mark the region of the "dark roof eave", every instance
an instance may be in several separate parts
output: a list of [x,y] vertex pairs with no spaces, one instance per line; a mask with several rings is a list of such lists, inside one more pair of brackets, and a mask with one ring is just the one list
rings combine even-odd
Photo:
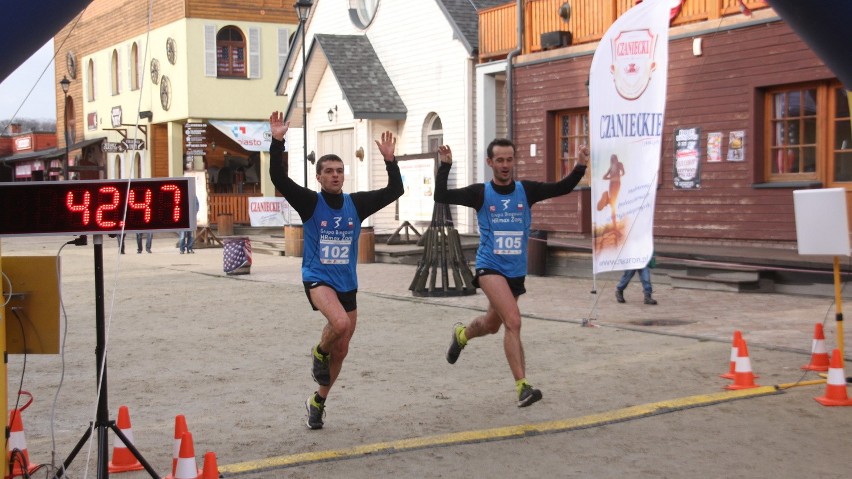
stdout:
[[7,163],[14,163],[38,160],[45,160],[57,158],[64,156],[65,150],[56,148],[47,149],[24,153],[20,153],[0,158],[0,162]]
[[407,117],[407,112],[354,112],[353,117],[357,120],[363,119],[366,120],[405,120]]

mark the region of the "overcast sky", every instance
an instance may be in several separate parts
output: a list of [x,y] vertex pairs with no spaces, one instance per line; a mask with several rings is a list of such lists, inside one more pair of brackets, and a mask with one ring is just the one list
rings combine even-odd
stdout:
[[55,119],[56,115],[55,104],[54,73],[53,52],[53,41],[52,39],[20,66],[0,84],[0,120],[9,119],[20,109],[16,116],[18,118]]

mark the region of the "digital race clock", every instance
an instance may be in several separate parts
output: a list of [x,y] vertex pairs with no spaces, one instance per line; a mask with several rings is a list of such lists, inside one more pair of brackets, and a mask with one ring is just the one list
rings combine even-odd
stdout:
[[195,229],[196,223],[195,198],[195,179],[186,177],[125,180],[59,181],[0,183],[0,237],[7,236],[110,234],[114,233],[146,231],[177,231]]

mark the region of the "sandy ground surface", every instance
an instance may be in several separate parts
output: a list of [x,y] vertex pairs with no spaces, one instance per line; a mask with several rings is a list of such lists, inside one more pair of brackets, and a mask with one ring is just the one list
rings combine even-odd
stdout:
[[[228,276],[222,272],[222,249],[199,249],[195,255],[179,255],[173,237],[156,237],[153,254],[117,254],[114,240],[107,239],[103,249],[108,333],[108,394],[111,419],[122,404],[130,408],[135,445],[162,476],[171,471],[174,416],[183,414],[194,437],[199,468],[205,451],[215,451],[221,467],[252,461],[470,431],[470,442],[317,461],[302,465],[234,474],[228,477],[631,477],[641,478],[680,477],[848,477],[852,408],[827,408],[812,399],[825,393],[824,385],[794,387],[779,393],[564,431],[491,441],[481,431],[577,418],[665,400],[719,393],[728,382],[717,376],[727,371],[732,329],[742,329],[749,343],[751,362],[762,386],[820,379],[799,369],[807,360],[814,323],[834,314],[826,298],[683,291],[657,285],[658,307],[641,306],[638,278],[628,291],[628,305],[617,305],[608,293],[596,303],[588,298],[589,283],[577,279],[529,277],[521,308],[526,314],[523,333],[529,380],[544,391],[544,399],[530,408],[518,409],[500,336],[474,340],[453,367],[444,360],[452,323],[473,319],[485,305],[484,295],[455,298],[415,298],[406,290],[415,272],[414,266],[378,264],[360,265],[359,325],[343,372],[328,401],[326,428],[316,432],[304,428],[304,400],[316,388],[309,374],[309,351],[325,321],[309,308],[299,279],[300,258],[255,255],[250,275]],[[94,418],[96,407],[94,254],[92,245],[66,248],[61,252],[63,297],[67,320],[63,378],[60,355],[36,355],[24,356],[10,355],[8,377],[10,408],[20,381],[36,398],[23,415],[29,454],[33,462],[62,461]],[[3,238],[2,255],[56,255],[65,238]],[[96,453],[91,440],[70,466],[70,477],[95,477]],[[641,327],[636,322],[682,320],[675,326]],[[582,328],[578,322],[593,313],[602,327]],[[116,475],[131,479],[149,477],[144,471]],[[832,347],[833,324],[826,322],[827,343]],[[53,423],[50,412],[61,380]],[[608,292],[612,284],[597,285]]]

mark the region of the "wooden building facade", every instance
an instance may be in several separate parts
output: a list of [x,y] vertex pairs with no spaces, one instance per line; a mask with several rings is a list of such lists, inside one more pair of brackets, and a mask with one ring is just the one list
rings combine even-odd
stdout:
[[[206,212],[206,223],[216,223],[219,214],[231,215],[234,223],[249,223],[248,198],[275,194],[262,152],[247,147],[238,137],[252,126],[267,122],[270,106],[277,98],[273,88],[280,73],[280,60],[289,52],[290,38],[299,22],[292,2],[201,0],[156,0],[152,2],[93,0],[86,9],[55,34],[57,122],[60,149],[70,144],[70,158],[80,157],[70,168],[72,179],[196,176],[202,215]],[[60,81],[69,80],[67,96],[61,89]],[[213,126],[227,122],[232,128]]]
[[[670,32],[668,84],[663,143],[656,196],[655,237],[677,241],[728,244],[796,244],[793,190],[841,186],[847,190],[847,206],[852,183],[852,148],[849,107],[844,87],[801,39],[764,2],[744,2],[743,9],[735,8],[740,2],[724,0],[685,0],[680,15],[687,14],[686,19],[674,18]],[[588,142],[589,68],[598,40],[614,18],[584,17],[575,7],[572,22],[588,43],[564,45],[543,52],[525,35],[523,53],[515,59],[513,88],[514,138],[518,147],[518,177],[544,181],[556,181],[571,169],[577,145]],[[578,193],[551,200],[537,206],[534,228],[550,232],[551,238],[589,235],[592,204],[589,188],[579,188]],[[694,185],[686,189],[676,184],[675,131],[688,128],[698,132],[700,159]],[[609,15],[634,2],[598,2],[613,8],[583,12],[587,15]],[[487,61],[505,54],[503,50],[488,51],[485,46],[479,56]],[[526,18],[527,31],[543,31],[529,24],[540,20]],[[559,19],[557,6],[550,12],[550,21]],[[480,34],[489,35],[488,27],[483,23]],[[527,0],[527,6],[548,1]],[[591,171],[589,175],[603,175],[603,171]]]

